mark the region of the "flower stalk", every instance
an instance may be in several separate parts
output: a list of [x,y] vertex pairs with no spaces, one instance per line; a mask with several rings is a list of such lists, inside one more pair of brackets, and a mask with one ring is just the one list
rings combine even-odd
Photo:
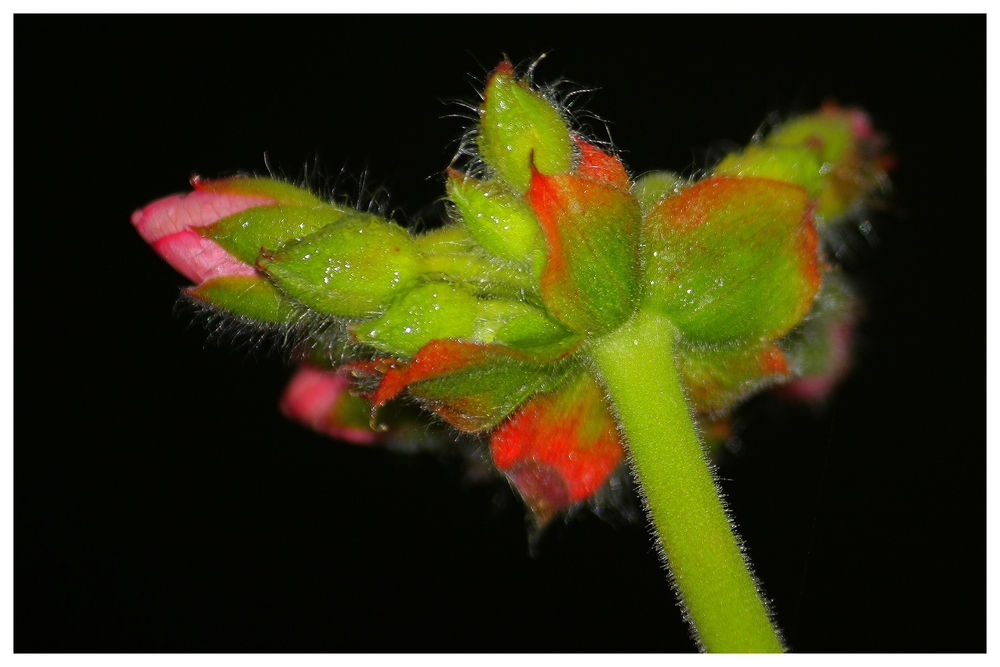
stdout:
[[587,352],[594,362],[625,436],[635,478],[639,483],[647,513],[655,528],[662,553],[700,646],[711,652],[778,652],[784,649],[755,581],[746,564],[724,508],[701,440],[693,423],[674,360],[675,327],[660,315],[641,310],[625,325],[588,346]]

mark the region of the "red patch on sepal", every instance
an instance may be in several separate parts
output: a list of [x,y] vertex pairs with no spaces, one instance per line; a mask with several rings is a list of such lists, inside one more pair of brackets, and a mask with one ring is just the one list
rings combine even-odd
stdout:
[[498,64],[494,71],[492,76],[504,75],[509,76],[514,76],[514,66],[509,60],[505,60]]
[[532,166],[532,179],[527,195],[529,203],[545,234],[548,247],[548,254],[542,280],[542,289],[544,293],[554,283],[565,279],[566,263],[558,221],[565,205],[559,184],[554,177],[543,175]]
[[373,421],[378,409],[406,389],[424,405],[453,426],[465,432],[475,432],[494,427],[533,394],[558,377],[557,367],[562,367],[561,362],[571,351],[552,357],[535,357],[505,346],[474,343],[448,339],[435,339],[424,345],[408,363],[396,362],[386,368],[381,382],[374,392],[366,397],[371,401]]
[[821,259],[819,238],[817,229],[815,225],[815,212],[816,208],[815,201],[812,201],[805,211],[798,232],[798,242],[799,250],[804,261],[802,266],[802,270],[807,282],[812,287],[814,295],[819,289],[823,273],[831,268]]
[[789,371],[786,358],[782,351],[775,345],[771,345],[764,348],[760,356],[760,366],[762,371],[767,374],[774,375],[788,375]]
[[409,363],[398,366],[394,365],[387,368],[384,377],[376,390],[370,397],[374,408],[378,408],[396,396],[409,385],[450,374],[467,367],[485,363],[497,354],[499,348],[495,346],[464,342],[448,339],[437,339],[431,341],[421,348]]
[[532,510],[538,523],[544,524],[560,511],[593,495],[605,482],[622,460],[624,453],[614,420],[605,406],[601,390],[589,374],[581,373],[556,391],[539,395],[527,402],[492,434],[490,445],[494,463],[506,475]]
[[627,190],[631,187],[630,179],[620,159],[607,153],[578,137],[574,137],[580,152],[580,158],[575,173],[579,176],[604,183]]
[[632,313],[639,292],[638,273],[639,260],[638,255],[641,215],[638,203],[629,192],[605,182],[582,177],[576,173],[545,175],[534,169],[526,198],[543,231],[547,247],[547,255],[541,278],[541,294],[549,311],[575,331],[592,333],[606,331],[618,325]]

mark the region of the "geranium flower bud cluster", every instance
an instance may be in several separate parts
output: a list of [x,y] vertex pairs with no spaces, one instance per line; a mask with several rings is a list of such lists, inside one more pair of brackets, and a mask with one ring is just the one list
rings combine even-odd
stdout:
[[[539,524],[594,495],[623,461],[625,447],[587,346],[620,328],[641,309],[662,316],[676,332],[675,360],[692,409],[706,434],[722,433],[731,409],[757,390],[809,376],[793,395],[819,399],[848,368],[850,330],[857,310],[843,281],[829,278],[821,235],[864,202],[885,181],[881,141],[862,111],[832,107],[790,122],[742,152],[728,156],[699,181],[659,171],[634,180],[619,158],[574,131],[560,107],[502,62],[488,79],[476,132],[477,165],[469,174],[450,168],[445,183],[451,219],[439,229],[417,235],[385,218],[321,200],[306,190],[265,178],[195,179],[193,193],[167,198],[136,212],[132,223],[160,254],[195,283],[187,294],[221,311],[272,326],[294,327],[304,319],[337,321],[347,339],[344,354],[312,355],[283,401],[284,412],[322,432],[363,444],[383,437],[363,417],[392,424],[391,414],[375,412],[405,391],[459,431],[488,433],[493,461],[523,497]],[[363,397],[351,393],[357,375],[373,376],[378,385]],[[323,337],[310,347],[345,344]]]

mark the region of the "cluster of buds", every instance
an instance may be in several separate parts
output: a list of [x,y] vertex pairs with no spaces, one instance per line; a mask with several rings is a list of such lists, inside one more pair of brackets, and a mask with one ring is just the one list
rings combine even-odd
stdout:
[[353,443],[374,443],[392,433],[392,416],[378,411],[404,393],[462,432],[488,434],[492,461],[520,493],[539,525],[597,493],[625,458],[620,429],[588,350],[590,344],[619,329],[640,309],[658,314],[676,328],[675,361],[693,413],[705,434],[722,433],[732,408],[756,391],[784,383],[798,397],[821,398],[847,367],[850,327],[856,312],[852,297],[824,260],[822,234],[854,210],[884,179],[880,140],[861,111],[831,107],[790,122],[696,180],[658,171],[634,180],[618,157],[575,132],[561,107],[502,62],[488,79],[475,136],[475,158],[465,173],[452,169],[446,174],[450,220],[439,229],[417,235],[387,219],[321,200],[306,190],[266,178],[194,179],[194,192],[158,201],[135,213],[132,223],[157,252],[194,283],[187,295],[219,310],[262,325],[303,329],[308,356],[285,395],[282,410],[316,430]]

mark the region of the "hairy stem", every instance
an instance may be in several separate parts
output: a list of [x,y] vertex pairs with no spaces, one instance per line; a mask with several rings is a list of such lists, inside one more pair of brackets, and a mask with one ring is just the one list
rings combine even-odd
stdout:
[[627,440],[635,472],[677,590],[702,647],[709,652],[779,652],[784,649],[738,544],[683,395],[673,357],[676,330],[666,319],[641,310],[629,323],[593,344],[589,352],[597,366]]

